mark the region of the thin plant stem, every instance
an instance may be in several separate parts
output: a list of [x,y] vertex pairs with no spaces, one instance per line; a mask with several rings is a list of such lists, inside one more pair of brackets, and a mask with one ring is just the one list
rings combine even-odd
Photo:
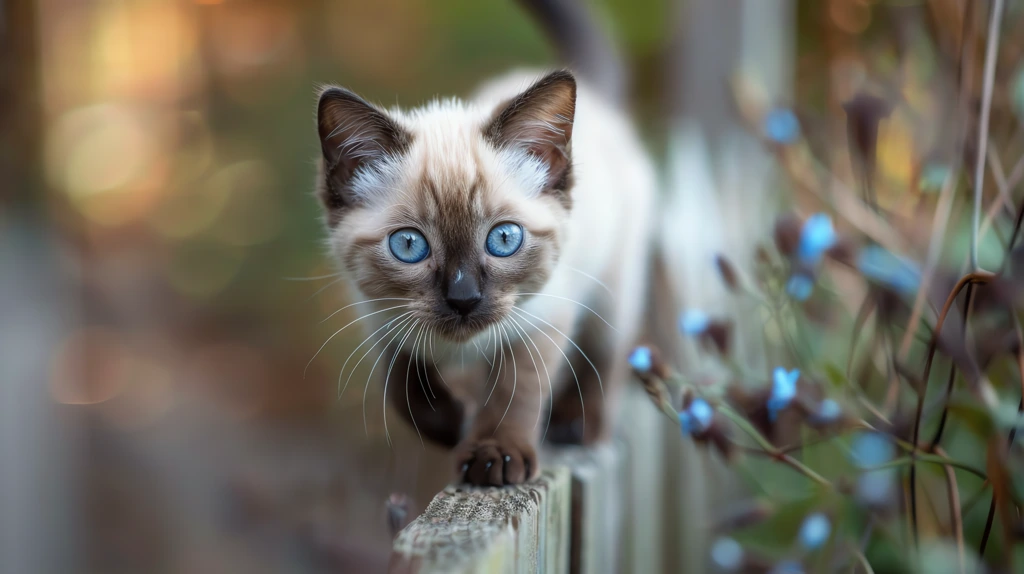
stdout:
[[[936,322],[933,335],[929,344],[927,357],[919,389],[911,440],[913,452],[917,452],[928,382],[937,346],[938,338],[941,333],[943,324],[961,289],[972,284],[973,278],[978,273],[972,273],[962,277],[948,297]],[[911,458],[909,473],[909,495],[911,526],[915,547],[918,541],[916,487],[916,466]],[[948,411],[948,392],[943,407],[943,414]],[[965,309],[964,320],[966,321],[968,314]]]
[[963,505],[961,514],[964,515],[968,514],[974,507],[977,503],[981,501],[989,486],[989,483],[986,479],[977,490]]
[[[946,475],[947,489],[947,493],[953,530],[957,548],[959,563],[959,572],[963,574],[966,570],[964,539],[963,524],[963,518],[960,500],[958,484],[953,466],[946,464],[944,470]],[[948,456],[940,446],[934,446],[935,453],[948,458]]]
[[[864,570],[865,574],[874,574],[874,571],[866,557],[862,551],[858,549],[854,549],[854,555],[857,559],[859,563]],[[850,571],[855,571],[855,568],[852,570]]]
[[913,465],[916,462],[928,463],[937,465],[954,467],[971,473],[983,479],[987,478],[986,473],[982,470],[971,465],[942,456],[929,454],[922,454],[918,454],[902,457],[895,459],[883,464],[865,468],[863,470],[867,471],[901,467]]
[[980,226],[980,219],[985,171],[991,103],[994,85],[996,62],[998,54],[998,44],[1004,4],[1004,0],[993,0],[989,24],[984,67],[983,86],[977,143],[978,149],[975,165],[974,182],[974,198],[971,241],[971,267],[973,271],[979,271],[978,250],[978,234]]
[[950,173],[942,188],[933,223],[926,262],[923,270],[921,285],[916,296],[908,326],[901,343],[898,355],[900,361],[905,360],[910,351],[913,336],[921,319],[928,290],[942,247],[942,242],[952,209],[956,185],[959,180],[962,161],[968,111],[969,87],[973,74],[965,69],[973,60],[973,42],[968,41],[968,34],[972,27],[974,8],[974,0],[970,0],[965,4],[962,16],[961,45],[957,73],[957,113],[959,120],[956,125],[955,141],[961,142],[952,157]]
[[[996,490],[994,487],[992,498],[988,512],[982,537],[979,548],[979,555],[983,558],[994,519],[996,509],[997,497]],[[1024,348],[1019,348],[1017,355],[1017,360],[1021,378],[1022,396],[1018,408],[1018,415],[1024,411]],[[1007,439],[1008,448],[1013,446],[1017,429],[1015,425],[1009,432]],[[1006,548],[1003,552],[1012,552],[1012,549]],[[1018,334],[1020,334],[1020,327],[1018,323]]]
[[766,452],[774,458],[784,463],[821,485],[831,487],[831,482],[790,455],[782,453],[743,417],[724,404],[718,405],[718,411],[735,424],[755,441]]
[[[940,443],[947,422],[948,414],[948,401],[953,389],[956,376],[956,365],[951,362],[950,369],[943,401],[944,405],[938,426],[930,443],[932,449]],[[968,283],[966,288],[965,299],[965,311],[963,321],[963,325],[966,327],[968,319],[968,314],[971,304],[973,293],[973,283]]]
[[[727,418],[752,438],[765,454],[776,460],[780,461],[822,486],[833,487],[831,482],[793,457],[779,450],[741,415],[737,413],[724,403],[719,403],[716,410]],[[678,414],[675,409],[667,400],[663,400],[658,406],[661,411],[672,419],[677,420]],[[680,381],[676,380],[672,382],[679,385]]]
[[979,547],[979,557],[983,558],[986,550],[988,541],[994,520],[996,500],[995,494],[993,491],[992,499],[988,511],[982,536]]

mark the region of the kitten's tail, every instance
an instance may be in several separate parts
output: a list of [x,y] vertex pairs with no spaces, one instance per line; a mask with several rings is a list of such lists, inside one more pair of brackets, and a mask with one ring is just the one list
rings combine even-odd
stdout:
[[558,51],[561,59],[574,71],[612,102],[622,104],[626,95],[627,76],[622,57],[615,43],[594,14],[579,0],[518,0],[544,30]]

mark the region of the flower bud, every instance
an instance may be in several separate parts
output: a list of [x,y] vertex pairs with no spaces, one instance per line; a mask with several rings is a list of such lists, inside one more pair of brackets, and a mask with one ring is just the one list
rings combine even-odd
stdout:
[[800,126],[799,121],[796,116],[790,109],[782,108],[777,108],[770,111],[764,116],[762,128],[764,134],[767,139],[775,143],[785,145],[791,144],[797,141],[800,136]]
[[800,376],[800,371],[796,369],[788,371],[782,367],[777,367],[773,373],[773,383],[771,393],[768,399],[767,404],[770,420],[774,422],[778,417],[779,412],[788,407],[797,393],[797,382]]
[[801,526],[799,533],[799,539],[802,546],[808,550],[813,550],[818,548],[826,543],[831,533],[831,524],[829,518],[823,513],[818,512],[807,516]]
[[738,273],[730,261],[722,255],[716,255],[715,262],[719,272],[724,282],[733,293],[738,292],[740,288],[740,283]]
[[791,213],[780,217],[776,222],[774,230],[774,239],[779,252],[788,256],[795,253],[800,242],[801,230],[802,226],[799,218]]

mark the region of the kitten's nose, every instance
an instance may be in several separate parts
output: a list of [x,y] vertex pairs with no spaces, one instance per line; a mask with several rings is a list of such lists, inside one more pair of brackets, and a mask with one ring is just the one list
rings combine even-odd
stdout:
[[461,315],[464,316],[468,315],[478,304],[482,298],[478,292],[462,297],[452,297],[450,294],[446,301],[449,307]]
[[446,302],[451,309],[460,315],[465,316],[472,312],[482,300],[482,296],[477,278],[470,273],[465,273],[459,268],[449,278],[447,282]]

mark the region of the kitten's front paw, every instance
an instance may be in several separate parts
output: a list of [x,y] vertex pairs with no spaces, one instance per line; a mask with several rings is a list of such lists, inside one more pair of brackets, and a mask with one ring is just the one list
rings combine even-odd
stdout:
[[497,436],[481,439],[467,439],[456,450],[457,472],[462,481],[478,486],[502,486],[522,483],[536,475],[539,470],[535,448],[527,442],[510,437]]

